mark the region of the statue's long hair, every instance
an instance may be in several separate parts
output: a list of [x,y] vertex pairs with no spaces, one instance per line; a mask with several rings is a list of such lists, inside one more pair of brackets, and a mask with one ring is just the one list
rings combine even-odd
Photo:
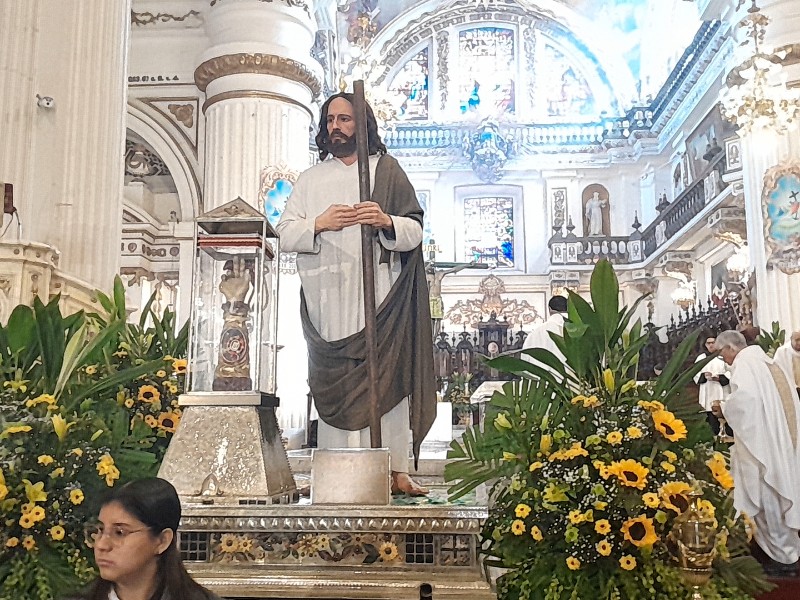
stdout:
[[[340,92],[328,98],[322,106],[319,125],[319,130],[315,138],[315,140],[319,153],[320,161],[325,160],[329,153],[327,149],[330,142],[327,126],[328,109],[332,101],[337,98],[342,98],[351,103],[354,107],[354,94],[344,92]],[[379,136],[377,121],[369,104],[365,102],[366,108],[366,113],[369,154],[387,154],[387,149]]]

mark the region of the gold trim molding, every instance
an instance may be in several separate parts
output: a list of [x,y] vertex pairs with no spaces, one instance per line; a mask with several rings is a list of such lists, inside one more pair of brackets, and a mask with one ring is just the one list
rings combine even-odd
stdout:
[[204,103],[202,107],[204,115],[209,107],[219,102],[231,99],[242,98],[262,98],[287,103],[302,109],[313,119],[314,116],[308,107],[297,101],[291,98],[268,92],[249,90],[234,90],[218,94],[208,98]]
[[310,89],[314,98],[320,94],[322,87],[320,79],[304,64],[294,60],[272,54],[252,53],[239,53],[216,57],[206,61],[196,68],[194,75],[195,82],[200,91],[205,91],[210,82],[227,75],[246,73],[273,75],[301,83]]

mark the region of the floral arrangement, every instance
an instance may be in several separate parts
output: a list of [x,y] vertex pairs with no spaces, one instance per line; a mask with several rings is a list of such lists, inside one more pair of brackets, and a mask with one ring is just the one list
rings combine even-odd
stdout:
[[78,588],[95,576],[82,529],[95,514],[107,489],[131,479],[155,474],[180,417],[176,396],[182,392],[185,369],[186,327],[176,334],[174,313],[167,311],[159,318],[147,304],[138,325],[126,323],[123,285],[117,279],[113,298],[97,293],[108,316],[77,314],[62,317],[57,298],[45,305],[36,299],[33,307],[19,306],[13,311],[6,326],[0,328],[0,517],[0,599],[45,600]]
[[482,531],[488,564],[508,569],[498,580],[499,598],[556,600],[567,599],[690,598],[692,594],[669,550],[668,537],[676,521],[693,504],[716,526],[716,552],[711,579],[702,590],[704,599],[745,599],[766,589],[762,571],[748,551],[746,520],[736,517],[730,491],[733,485],[724,451],[715,448],[709,429],[694,403],[680,394],[686,383],[705,366],[703,361],[684,368],[697,336],[685,340],[657,380],[648,383],[636,381],[637,356],[649,337],[639,321],[630,326],[636,306],[620,310],[618,281],[609,262],[600,262],[591,278],[591,303],[571,292],[564,335],[552,337],[566,359],[562,361],[544,349],[525,350],[532,362],[506,355],[490,362],[493,367],[521,375],[492,398],[483,431],[468,429],[461,444],[453,442],[444,476],[452,482],[451,497],[456,498],[493,479],[491,514]]

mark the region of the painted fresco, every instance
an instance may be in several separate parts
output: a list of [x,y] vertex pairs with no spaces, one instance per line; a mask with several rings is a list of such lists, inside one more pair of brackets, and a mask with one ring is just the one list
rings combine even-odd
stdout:
[[764,177],[764,186],[762,194],[762,205],[764,216],[765,235],[769,251],[768,264],[790,274],[800,272],[800,162],[791,162],[777,165],[768,170]]

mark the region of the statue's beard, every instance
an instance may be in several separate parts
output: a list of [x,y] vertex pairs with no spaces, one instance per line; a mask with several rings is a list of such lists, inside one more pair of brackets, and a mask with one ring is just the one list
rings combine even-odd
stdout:
[[356,144],[355,135],[349,136],[336,129],[324,144],[324,149],[335,157],[340,158],[351,156],[356,153]]

